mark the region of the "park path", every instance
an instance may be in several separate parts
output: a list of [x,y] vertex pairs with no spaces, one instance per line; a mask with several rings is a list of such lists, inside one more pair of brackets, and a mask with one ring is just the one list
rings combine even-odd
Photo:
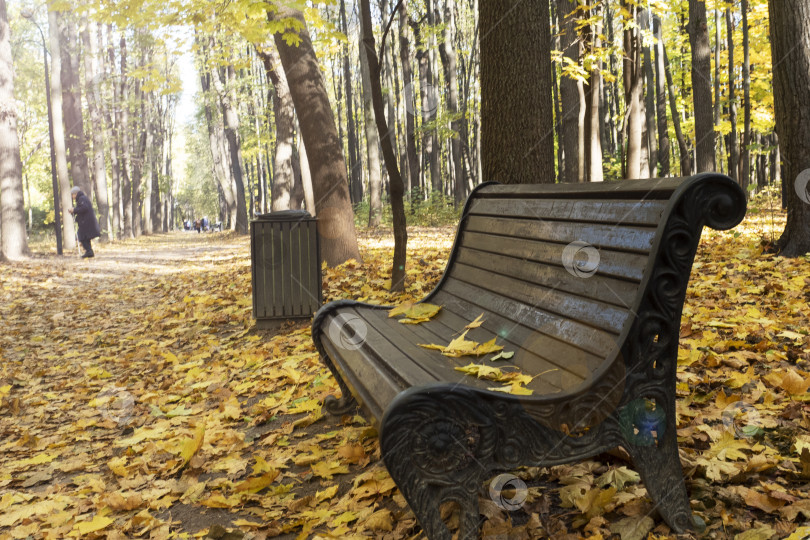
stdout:
[[[173,233],[97,245],[94,259],[38,253],[28,260],[0,266],[0,537],[62,538],[87,534],[119,538],[137,536],[165,538],[171,533],[234,530],[250,537],[309,537],[308,531],[328,532],[339,537],[356,532],[392,529],[394,539],[412,535],[416,524],[381,463],[375,433],[359,418],[325,418],[319,404],[336,386],[314,351],[307,321],[286,326],[277,334],[256,330],[251,315],[249,239],[228,234]],[[390,301],[381,269],[391,267],[379,259],[391,250],[371,234],[367,261],[326,271],[327,298],[354,296],[361,285],[382,301]],[[414,295],[430,288],[439,271],[421,271],[431,279],[415,282]],[[446,246],[426,258],[439,269]]]

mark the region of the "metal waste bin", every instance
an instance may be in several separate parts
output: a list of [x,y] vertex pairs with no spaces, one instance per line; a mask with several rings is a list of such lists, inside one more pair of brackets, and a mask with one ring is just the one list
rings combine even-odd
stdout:
[[322,302],[321,263],[316,220],[307,211],[289,210],[257,215],[251,223],[251,257],[253,304],[253,315],[259,327],[271,327],[282,319],[309,318],[318,310]]

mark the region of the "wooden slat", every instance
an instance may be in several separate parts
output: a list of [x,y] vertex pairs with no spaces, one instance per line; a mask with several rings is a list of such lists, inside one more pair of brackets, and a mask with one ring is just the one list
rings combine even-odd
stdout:
[[293,270],[292,263],[292,247],[290,235],[290,222],[281,222],[279,225],[279,236],[282,247],[282,278],[284,294],[283,313],[285,315],[292,313],[292,274]]
[[552,220],[630,225],[657,225],[666,207],[667,201],[661,200],[632,201],[628,200],[609,200],[541,199],[484,199],[474,199],[468,213],[470,215],[522,217]]
[[610,198],[625,199],[669,199],[673,193],[687,178],[657,178],[631,181],[572,184],[565,183],[555,184],[505,184],[485,186],[476,192],[476,197],[498,197],[513,196],[517,198],[535,197],[560,198],[591,198],[606,199]]
[[492,328],[495,332],[508,331],[517,323],[599,356],[603,356],[615,346],[617,336],[608,332],[585,325],[577,321],[569,320],[541,308],[495,294],[465,282],[449,279],[441,291],[429,300],[434,303],[441,303],[445,301],[445,293],[463,299],[476,307],[475,311],[484,310],[502,318],[493,322]]
[[[387,311],[373,313],[365,312],[364,317],[380,331],[387,336],[400,335],[408,336],[411,345],[420,343],[446,345],[460,334],[457,327],[441,323],[446,316],[440,315],[428,322],[417,325],[406,325],[399,323],[397,319],[387,318]],[[497,382],[478,379],[453,369],[457,367],[462,367],[472,363],[479,363],[483,361],[472,356],[452,357],[445,356],[438,352],[418,347],[429,354],[430,369],[437,381],[457,383],[484,389],[501,386]],[[533,388],[541,394],[560,392],[566,385],[575,386],[582,378],[567,372],[557,371],[548,372],[544,378],[538,378]],[[534,375],[547,370],[554,370],[556,366],[548,365],[540,369],[524,373]],[[527,351],[522,351],[539,362],[543,361]],[[396,370],[404,358],[392,364]],[[402,352],[412,354],[410,349]],[[488,335],[487,340],[492,339],[493,335]],[[427,366],[420,362],[423,367]],[[458,328],[463,328],[463,324]],[[520,349],[515,350],[520,353]]]
[[[462,233],[460,246],[465,246],[485,252],[506,255],[548,264],[560,264],[565,245],[554,243],[493,235],[484,233],[467,231]],[[649,256],[612,250],[602,248],[600,252],[598,274],[616,277],[629,280],[640,281]]]
[[624,308],[630,308],[637,294],[638,284],[628,282],[602,276],[597,273],[589,277],[579,277],[570,273],[558,262],[558,266],[539,264],[512,257],[483,252],[463,247],[457,253],[456,263],[461,263],[498,274],[507,275],[534,284],[579,296],[605,302]]
[[283,271],[282,262],[282,245],[279,239],[279,229],[276,223],[269,223],[269,230],[271,231],[272,255],[270,268],[272,269],[273,280],[272,311],[272,316],[279,317],[283,315],[284,290],[283,291],[282,276]]
[[529,284],[525,282],[462,264],[456,263],[450,273],[451,277],[503,296],[522,301],[560,315],[565,318],[579,321],[589,325],[615,333],[620,333],[629,316],[629,311],[612,305],[569,295],[555,290]]
[[[481,343],[496,338],[496,344],[504,347],[504,351],[516,353],[511,359],[492,365],[496,367],[507,366],[516,366],[522,373],[533,376],[544,373],[536,380],[537,384],[532,387],[542,393],[551,393],[575,387],[587,378],[602,362],[601,358],[517,324],[512,325],[509,332],[502,336],[492,325],[493,314],[483,310],[484,323],[481,327],[470,330],[466,338]],[[440,325],[453,329],[460,335],[462,328],[483,312],[461,305],[461,299],[451,299],[447,294],[442,310],[438,316],[422,326],[431,331]],[[487,357],[462,357],[462,366],[470,362],[489,364]],[[536,350],[542,350],[544,354],[538,354]]]
[[558,222],[536,219],[502,218],[478,216],[470,216],[467,220],[464,230],[495,234],[510,237],[526,238],[567,244],[576,241],[582,241],[599,248],[624,250],[646,253],[651,249],[656,229],[636,226],[621,227],[602,224],[593,224]]

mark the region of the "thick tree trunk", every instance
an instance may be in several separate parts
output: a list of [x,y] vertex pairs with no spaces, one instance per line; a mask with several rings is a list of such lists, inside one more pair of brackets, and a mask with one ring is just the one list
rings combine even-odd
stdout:
[[51,54],[51,103],[52,123],[54,138],[54,151],[60,196],[60,205],[62,210],[63,238],[63,248],[70,253],[76,246],[75,230],[73,216],[67,211],[74,206],[70,192],[71,187],[67,159],[62,98],[60,41],[58,27],[58,12],[49,10],[49,42]]
[[657,90],[656,95],[657,120],[658,128],[658,151],[659,175],[662,177],[670,176],[670,141],[668,131],[667,110],[667,93],[665,69],[663,54],[663,36],[660,17],[654,15],[653,21],[654,29],[654,34],[656,38],[655,71],[655,77]]
[[709,38],[705,0],[689,0],[689,19],[688,30],[691,47],[693,99],[695,119],[696,149],[696,160],[697,172],[715,171],[715,135],[713,123],[712,91],[711,80],[711,44]]
[[576,12],[574,11],[577,6],[575,0],[557,0],[560,27],[561,31],[560,46],[564,56],[563,71],[560,80],[561,115],[559,119],[561,136],[560,144],[563,154],[563,168],[560,172],[561,181],[572,183],[584,181],[584,171],[580,167],[579,123],[581,103],[578,82],[572,77],[565,74],[565,68],[568,64],[579,65],[580,47],[576,27]]
[[[720,125],[722,111],[720,81],[720,58],[721,44],[720,17],[720,9],[714,9],[715,28],[714,67],[714,75],[713,79],[714,89],[714,127],[716,132]],[[716,140],[716,147],[715,152],[722,156],[722,144],[723,138],[715,134]],[[723,161],[721,156],[718,164],[722,172]]]
[[749,185],[751,181],[750,164],[751,126],[750,78],[750,54],[749,39],[748,16],[748,0],[741,0],[743,40],[743,53],[744,57],[743,66],[744,117],[744,124],[741,161],[742,168],[741,175],[741,185],[747,194]]
[[[271,207],[272,211],[290,210],[290,200],[294,182],[292,159],[294,140],[294,117],[295,111],[286,76],[283,70],[277,49],[268,45],[259,53],[264,64],[268,79],[272,81],[274,91],[271,97],[275,121],[276,135],[276,143],[274,157],[274,175],[271,193]],[[314,210],[310,208],[310,213],[314,215]]]
[[728,161],[728,175],[736,181],[739,181],[739,169],[738,171],[739,156],[737,132],[737,105],[735,96],[736,84],[734,57],[734,41],[733,37],[734,29],[731,8],[732,7],[728,6],[725,13],[727,33],[728,61],[728,104],[731,129],[728,136],[728,148],[729,152]]
[[[390,137],[382,137],[382,146],[385,163],[390,178],[391,200],[394,223],[394,233],[395,241],[392,271],[391,291],[404,291],[406,257],[407,235],[404,206],[404,185],[396,163],[396,157]],[[371,90],[376,123],[379,134],[386,134],[388,130],[384,115],[384,107],[380,77],[380,70],[375,50],[375,45],[372,26],[369,0],[361,0],[361,16],[363,32],[362,44],[367,56]]]
[[369,194],[369,212],[368,227],[378,227],[381,223],[381,215],[382,209],[381,194],[382,182],[380,169],[381,165],[379,151],[380,138],[375,123],[375,119],[372,101],[371,78],[369,71],[369,61],[362,40],[359,46],[359,53],[362,79],[363,111],[364,125],[366,138],[367,164],[369,176],[368,184]]
[[70,176],[75,186],[79,186],[89,196],[93,191],[89,173],[87,157],[87,147],[84,131],[83,117],[80,88],[80,55],[75,17],[70,11],[61,12],[58,22],[61,59],[61,78],[63,98],[62,104],[65,127],[66,146],[68,154]]
[[528,2],[515,3],[509,0],[490,0],[479,3],[481,46],[481,83],[482,163],[485,179],[508,183],[553,183],[555,179],[553,144],[554,131],[551,97],[551,50],[549,4],[544,0],[536,4]]
[[624,127],[627,140],[627,149],[625,157],[625,179],[635,179],[641,177],[641,170],[644,117],[642,110],[642,102],[643,84],[641,68],[641,38],[638,26],[629,24],[638,20],[637,8],[634,4],[630,5],[623,0],[622,3],[625,10],[631,14],[632,20],[624,22],[627,26],[624,31],[624,57],[623,61],[624,87],[626,109]]
[[92,134],[93,149],[92,172],[94,190],[99,213],[98,218],[102,228],[102,238],[106,239],[111,228],[111,221],[110,223],[103,135],[104,133],[100,105],[98,57],[95,41],[91,39],[89,22],[85,22],[85,27],[82,33],[82,39],[85,51],[85,77],[86,91]]
[[276,17],[280,20],[291,18],[296,20],[300,29],[297,34],[301,42],[296,46],[287,44],[281,34],[275,34],[274,38],[288,82],[308,156],[312,178],[318,222],[319,233],[325,241],[321,244],[323,259],[332,267],[351,259],[361,260],[356,237],[354,218],[347,182],[345,161],[339,143],[333,115],[318,63],[303,15],[300,11],[281,5],[275,13],[268,13],[269,18]]
[[784,159],[783,180],[786,184],[787,214],[786,228],[777,244],[780,254],[789,257],[796,257],[810,252],[810,124],[807,120],[810,116],[810,4],[802,1],[769,0],[770,26],[772,57],[781,61],[774,63],[773,73],[776,126],[782,155]]
[[[143,169],[146,146],[146,132],[149,128],[148,118],[144,107],[145,99],[142,89],[142,82],[136,78],[134,85],[135,102],[140,104],[140,109],[134,123],[134,131],[135,135],[131,165],[132,169],[131,185],[132,189],[132,197],[131,201],[132,211],[132,232],[135,237],[141,236],[143,228],[143,195],[142,191]],[[146,65],[143,52],[140,59],[140,66]]]
[[14,95],[14,71],[11,44],[10,30],[5,0],[0,0],[0,259],[14,260],[24,258],[29,254],[26,229],[19,140],[17,128],[17,108]]

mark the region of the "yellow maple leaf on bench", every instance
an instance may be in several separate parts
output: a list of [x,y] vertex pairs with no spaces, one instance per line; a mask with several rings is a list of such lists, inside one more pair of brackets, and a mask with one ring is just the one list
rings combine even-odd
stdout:
[[390,310],[388,316],[391,318],[400,315],[406,316],[398,322],[406,324],[418,324],[422,322],[426,322],[436,315],[440,311],[442,306],[425,303],[420,303],[406,302]]

